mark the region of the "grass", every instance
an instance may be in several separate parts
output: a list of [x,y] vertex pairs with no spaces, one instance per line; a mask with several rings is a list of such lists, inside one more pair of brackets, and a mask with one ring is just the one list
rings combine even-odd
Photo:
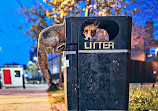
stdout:
[[139,111],[140,110],[158,110],[158,87],[146,86],[130,86],[129,97],[129,110]]
[[[154,111],[158,111],[158,87],[146,86],[130,86],[129,97],[129,110],[132,111],[140,111],[147,110]],[[64,90],[62,89],[63,90],[53,91],[48,92],[49,96],[49,102],[53,104],[64,104]]]
[[61,90],[53,91],[49,91],[48,94],[49,98],[49,102],[52,104],[64,104],[64,90],[63,89]]

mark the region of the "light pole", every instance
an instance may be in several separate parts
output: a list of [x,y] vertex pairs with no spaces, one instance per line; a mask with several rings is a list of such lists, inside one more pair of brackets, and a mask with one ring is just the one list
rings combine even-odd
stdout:
[[[156,67],[156,71],[153,72],[155,79],[157,79],[157,69],[158,65],[157,62],[157,58],[158,48],[156,48],[155,51],[155,55]],[[153,84],[153,88],[155,85],[156,84]],[[156,83],[156,80],[155,81]]]
[[61,62],[61,57],[62,53],[60,51],[59,56],[59,85],[61,88],[62,84],[62,75],[61,64],[62,60]]
[[158,48],[156,48],[155,51],[155,60],[157,60],[157,58]]

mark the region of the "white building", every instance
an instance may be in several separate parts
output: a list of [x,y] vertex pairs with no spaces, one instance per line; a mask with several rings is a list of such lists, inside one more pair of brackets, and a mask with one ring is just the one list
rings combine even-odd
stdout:
[[5,66],[1,66],[1,70],[2,84],[3,87],[17,87],[21,86],[22,88],[23,84],[23,66],[21,65],[3,65]]

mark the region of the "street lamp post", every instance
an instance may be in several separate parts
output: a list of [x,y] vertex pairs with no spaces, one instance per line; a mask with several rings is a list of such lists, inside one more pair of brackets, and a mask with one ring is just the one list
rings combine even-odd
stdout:
[[59,53],[59,84],[60,88],[62,85],[62,77],[61,64],[61,54],[63,53]]
[[157,58],[158,48],[156,48],[155,51],[155,60],[157,60]]
[[[156,67],[156,71],[153,72],[155,79],[157,78],[157,66],[158,68],[157,62],[157,58],[158,48],[156,48],[155,51],[155,55]],[[156,84],[153,84],[153,88],[155,85]],[[156,83],[156,80],[155,81]]]

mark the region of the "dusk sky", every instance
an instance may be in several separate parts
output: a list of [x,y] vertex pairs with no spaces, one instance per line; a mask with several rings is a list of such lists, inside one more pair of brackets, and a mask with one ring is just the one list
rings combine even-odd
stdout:
[[[23,28],[19,30],[18,27],[23,26],[26,22],[25,18],[21,15],[14,11],[16,9],[20,9],[20,6],[17,0],[13,0],[7,1],[3,0],[0,5],[0,16],[1,14],[0,21],[0,66],[6,64],[10,64],[14,62],[19,64],[23,65],[27,64],[30,59],[31,42],[29,41],[30,37],[25,35],[24,34],[27,29],[25,28]],[[21,0],[23,4],[29,7],[33,6],[32,5],[32,0]],[[155,35],[155,39],[158,39]],[[41,0],[40,0],[41,2],[43,1]]]
[[[1,29],[0,36],[0,66],[7,63],[8,64],[10,64],[14,62],[16,63],[23,64],[27,64],[27,63],[29,60],[30,55],[29,53],[31,49],[31,42],[29,42],[29,36],[25,36],[24,34],[26,29],[27,28],[19,30],[18,27],[23,26],[26,21],[24,17],[24,16],[21,15],[13,11],[16,9],[19,9],[20,7],[20,6],[17,1],[18,0],[14,0],[6,1],[5,0],[1,2],[0,7],[0,16],[1,14],[0,21],[0,31]],[[31,5],[31,0],[26,0],[24,4]]]

